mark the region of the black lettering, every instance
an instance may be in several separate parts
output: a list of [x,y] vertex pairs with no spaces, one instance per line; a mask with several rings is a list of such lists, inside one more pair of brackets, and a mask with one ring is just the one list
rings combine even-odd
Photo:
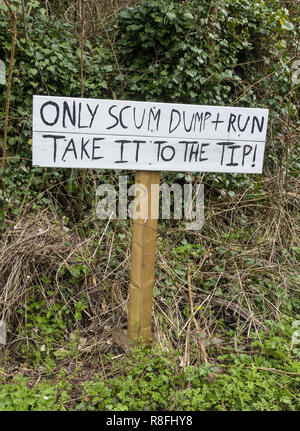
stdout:
[[92,124],[94,120],[96,114],[99,106],[99,104],[95,106],[97,107],[95,109],[93,112],[91,109],[88,103],[87,102],[87,106],[92,118],[91,119],[89,127],[90,129],[92,126]]
[[194,126],[193,131],[195,131],[196,130],[197,122],[199,123],[199,132],[203,131],[202,130],[203,118],[203,113],[202,113],[199,115],[198,111],[195,115],[194,120]]
[[86,152],[86,147],[89,142],[89,140],[87,140],[84,144],[84,138],[82,138],[81,141],[81,161],[83,158],[83,154],[84,152],[89,160],[90,158],[90,157],[87,151]]
[[[179,111],[175,109],[172,109],[170,121],[169,128],[169,133],[171,133],[175,130],[176,130],[179,125],[181,121],[181,115]],[[178,121],[176,125],[175,125],[173,129],[172,130],[173,116],[174,113],[177,113],[178,117]]]
[[[154,121],[156,121],[156,131],[158,131],[159,124],[160,120],[160,116],[161,112],[160,109],[155,113],[152,108],[150,108],[148,120],[148,131],[150,130],[151,116],[152,115]],[[156,118],[158,117],[158,119]],[[157,119],[157,122],[156,120]]]
[[86,125],[81,125],[81,114],[82,104],[80,101],[79,106],[79,111],[78,126],[80,128],[87,128],[90,126]]
[[140,143],[146,143],[146,141],[133,140],[133,141],[131,142],[136,143],[136,150],[135,161],[138,162],[139,153]]
[[185,144],[184,162],[186,162],[188,149],[188,145],[198,144],[197,143],[199,142],[197,141],[180,141],[177,143],[184,144]]
[[[244,145],[243,149],[242,162],[242,166],[244,166],[245,157],[249,155],[250,154],[252,150],[252,146],[248,145]],[[248,152],[247,150],[248,148]]]
[[133,112],[134,119],[134,123],[136,128],[139,129],[142,127],[144,120],[146,110],[144,108],[143,113],[143,114],[141,122],[139,126],[136,123],[136,107],[134,107]]
[[42,135],[43,138],[53,138],[54,142],[53,140],[54,147],[53,154],[53,161],[56,162],[57,150],[57,140],[60,139],[65,139],[65,136],[61,135],[57,135],[47,134],[46,135]]
[[186,114],[184,110],[183,113],[183,120],[184,128],[186,132],[190,132],[193,125],[194,119],[195,114],[192,115],[192,117],[189,127],[187,127],[186,122]]
[[203,130],[205,130],[205,126],[206,122],[211,116],[212,114],[209,112],[205,112],[203,124]]
[[75,101],[73,101],[73,113],[71,114],[70,108],[68,104],[69,103],[65,101],[64,103],[63,101],[63,117],[62,124],[65,129],[66,125],[66,114],[67,114],[72,125],[75,126],[76,124],[76,108]]
[[257,148],[257,145],[256,143],[254,151],[253,160],[252,167],[256,166],[255,165],[256,157]]
[[236,166],[239,164],[235,162],[233,162],[234,152],[236,149],[242,147],[239,145],[234,145],[227,147],[232,150],[230,163],[227,163],[226,166]]
[[71,152],[73,152],[75,158],[77,161],[77,154],[75,144],[73,138],[71,138],[66,148],[62,157],[62,161],[65,161],[64,156],[65,158],[66,153],[70,151]]
[[122,144],[121,145],[120,150],[121,160],[117,161],[114,162],[117,163],[126,163],[129,161],[123,160],[124,144],[133,142],[130,140],[117,140],[114,142]]
[[264,116],[262,116],[260,124],[258,118],[255,116],[253,116],[252,126],[251,133],[252,135],[254,132],[255,126],[255,122],[260,133],[261,132],[262,132],[264,124]]
[[228,127],[227,131],[230,132],[231,128],[231,126],[234,131],[236,131],[236,130],[233,123],[236,121],[236,115],[231,113],[229,118]]
[[[40,114],[41,118],[45,125],[52,126],[57,123],[59,116],[60,111],[59,106],[57,103],[50,101],[48,101],[43,104],[40,109]],[[50,105],[55,107],[56,111],[56,116],[54,120],[55,121],[47,121],[44,116],[44,110],[47,105]]]
[[123,122],[123,116],[122,118],[123,112],[123,111],[129,108],[130,108],[130,106],[126,106],[124,107],[120,110],[120,114],[119,116],[120,120],[120,124],[122,128],[127,129],[128,127],[129,126],[125,126]]
[[247,119],[244,125],[244,127],[241,127],[240,122],[240,120],[242,116],[242,114],[239,114],[238,117],[238,127],[239,131],[244,132],[249,122],[250,118],[250,116],[247,116]]
[[158,145],[157,157],[157,161],[159,161],[160,153],[161,145],[165,143],[167,143],[167,141],[154,141],[154,144]]
[[96,140],[97,141],[104,140],[104,138],[93,138],[92,153],[92,160],[96,160],[104,158],[102,157],[104,156],[100,156],[96,157],[95,155],[95,151],[96,149],[100,149],[102,147],[95,145]]
[[[175,148],[172,146],[168,145],[164,147],[163,147],[161,151],[161,157],[163,161],[167,161],[167,162],[172,160],[174,158],[175,154]],[[165,155],[164,157],[165,150],[168,150],[166,149],[171,149],[171,153],[172,153],[170,157],[168,159]]]
[[[193,161],[192,160],[193,155],[195,159],[195,161],[196,163],[199,151],[199,145],[198,143],[196,144],[192,144],[192,145],[189,156],[189,162]],[[196,149],[193,148],[196,146]]]
[[111,111],[113,108],[117,107],[117,105],[112,105],[109,109],[109,115],[114,118],[115,118],[116,122],[111,126],[106,128],[108,129],[111,129],[118,125],[119,121],[118,117],[114,115]]
[[218,124],[223,123],[225,122],[220,120],[219,121],[220,115],[218,112],[217,117],[215,121],[211,121],[211,123],[215,124],[215,131],[217,131],[218,125]]
[[202,154],[206,153],[205,152],[205,150],[203,150],[203,146],[204,147],[211,145],[208,143],[203,143],[202,142],[201,147],[199,158],[199,162],[205,161],[209,159],[207,158],[202,158]]
[[220,142],[216,144],[218,145],[222,145],[222,150],[221,163],[220,161],[222,167],[223,164],[224,158],[225,147],[227,146],[234,145],[234,142]]

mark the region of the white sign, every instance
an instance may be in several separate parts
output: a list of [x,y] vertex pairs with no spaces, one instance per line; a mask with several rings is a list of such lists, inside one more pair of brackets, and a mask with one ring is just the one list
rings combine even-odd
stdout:
[[268,117],[268,109],[263,109],[143,102],[116,100],[107,100],[44,96],[33,96],[33,165],[52,167],[107,169],[124,169],[137,170],[219,172],[262,173],[264,150]]

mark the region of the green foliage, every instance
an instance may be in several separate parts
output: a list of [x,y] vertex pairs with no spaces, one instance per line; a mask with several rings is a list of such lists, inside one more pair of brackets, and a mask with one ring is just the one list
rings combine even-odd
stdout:
[[[251,343],[251,347],[260,349],[262,354],[269,360],[272,360],[277,367],[278,365],[283,366],[291,354],[300,360],[300,352],[299,345],[300,341],[298,328],[300,327],[299,321],[293,319],[287,316],[282,316],[281,322],[265,321],[268,328],[268,335],[264,332],[261,333],[259,339],[257,339]],[[289,340],[289,342],[283,342],[283,340]]]
[[[203,384],[201,388],[193,387],[180,391],[178,395],[183,409],[202,410],[279,410],[298,410],[300,405],[300,397],[297,389],[300,381],[299,366],[299,361],[295,360],[299,353],[297,348],[290,350],[290,343],[295,330],[295,326],[290,318],[283,317],[282,323],[267,322],[269,329],[269,335],[264,332],[260,333],[259,340],[255,335],[251,334],[255,340],[251,344],[252,349],[260,348],[262,353],[253,355],[241,354],[232,354],[220,356],[218,361],[225,361],[226,367],[223,374],[217,376],[213,382]],[[192,386],[199,382],[199,371],[193,366],[190,371]]]
[[[199,386],[200,378],[198,370],[195,370],[192,378],[192,387],[178,392],[178,401],[182,410],[215,410],[220,411],[224,410],[237,411],[257,410],[261,411],[284,410],[298,410],[300,405],[300,399],[297,393],[298,378],[293,382],[291,378],[287,375],[279,375],[273,371],[265,371],[258,369],[247,355],[240,355],[235,358],[234,363],[225,374],[218,376],[214,381],[209,383],[205,382]],[[223,359],[228,359],[224,355]]]
[[[47,379],[43,379],[32,386],[27,379],[18,374],[12,381],[6,381],[3,377],[0,395],[0,410],[80,410],[129,411],[138,410],[213,411],[226,410],[233,411],[240,410],[244,411],[253,410],[265,411],[274,410],[299,410],[300,400],[298,389],[300,381],[300,368],[299,361],[295,361],[296,350],[289,348],[291,337],[299,325],[288,318],[284,318],[281,323],[269,322],[270,334],[261,333],[259,338],[251,333],[252,340],[251,349],[255,349],[256,353],[249,354],[243,353],[238,354],[230,353],[216,357],[216,363],[206,363],[199,366],[192,365],[182,368],[179,352],[157,349],[153,350],[149,346],[139,345],[132,346],[130,352],[119,359],[111,362],[109,356],[104,355],[103,360],[111,364],[109,377],[98,374],[94,375],[92,380],[86,379],[79,385],[77,375],[70,376],[62,373],[59,377],[59,383],[54,383]],[[65,358],[64,350],[60,348],[61,354],[58,359]],[[76,402],[72,401],[76,389]],[[75,386],[71,383],[75,378]]]
[[[21,351],[29,365],[37,365],[42,363],[47,369],[51,371],[55,365],[56,359],[70,358],[79,355],[78,348],[81,340],[77,330],[77,325],[83,318],[82,313],[87,307],[85,298],[82,297],[72,305],[68,306],[59,302],[55,302],[55,298],[48,300],[43,300],[39,301],[31,298],[27,304],[17,310],[18,314],[23,317],[17,328],[19,335],[23,336],[23,342],[17,345],[18,351]],[[52,292],[47,291],[50,298]]]
[[[34,384],[20,375],[11,381],[3,378],[0,394],[0,410],[55,410],[67,408],[82,410],[299,410],[299,321],[300,303],[295,293],[299,287],[299,245],[294,237],[287,248],[288,238],[275,239],[278,231],[286,226],[279,218],[278,229],[272,230],[278,221],[271,211],[280,213],[282,218],[291,219],[296,233],[297,223],[287,207],[298,199],[286,187],[280,195],[287,202],[277,207],[277,183],[256,176],[209,174],[204,177],[207,196],[221,203],[228,201],[230,206],[220,205],[207,221],[200,236],[170,229],[168,222],[161,222],[158,243],[158,251],[170,250],[167,266],[162,258],[155,295],[160,307],[157,318],[165,333],[185,344],[185,331],[178,336],[181,318],[190,318],[190,306],[186,300],[187,262],[191,268],[193,293],[213,292],[215,298],[224,298],[242,305],[249,300],[249,312],[263,316],[281,315],[281,323],[266,322],[268,330],[242,338],[241,351],[248,342],[253,353],[220,355],[218,336],[230,344],[239,331],[231,330],[223,316],[214,317],[215,310],[206,304],[200,310],[214,336],[202,335],[211,363],[182,368],[182,352],[155,351],[139,346],[132,348],[131,352],[114,361],[99,350],[110,371],[108,376],[95,375],[92,380],[84,375],[82,385],[75,379],[76,395],[63,377],[59,385],[52,383],[58,377],[54,372],[60,361],[82,360],[80,327],[85,321],[89,306],[100,299],[94,293],[111,295],[114,310],[121,310],[113,304],[125,295],[116,291],[119,281],[122,289],[125,278],[120,262],[127,259],[128,221],[107,227],[105,222],[97,227],[106,234],[97,243],[97,257],[93,253],[94,267],[88,253],[64,262],[57,274],[61,292],[57,291],[53,278],[55,268],[45,270],[24,304],[18,307],[19,324],[16,331],[20,336],[8,353],[28,366],[42,366],[52,378]],[[217,20],[212,14],[211,1],[142,0],[122,10],[113,25],[108,25],[104,35],[86,41],[84,60],[84,88],[86,97],[131,99],[171,102],[265,107],[271,108],[272,137],[266,150],[266,166],[269,171],[279,167],[285,174],[275,176],[280,184],[299,175],[299,144],[287,142],[281,126],[298,119],[296,95],[290,77],[290,63],[296,53],[299,36],[299,18],[296,13],[290,14],[280,1],[219,0]],[[31,111],[33,94],[45,94],[79,96],[81,91],[79,41],[73,26],[67,23],[59,12],[53,20],[46,16],[42,2],[35,0],[28,3],[32,8],[31,16],[26,16],[26,35],[22,19],[18,19],[18,32],[10,102],[8,150],[9,165],[1,171],[0,196],[1,232],[11,226],[11,220],[18,220],[25,205],[33,212],[55,204],[64,226],[69,228],[79,219],[89,218],[98,181],[116,183],[114,176],[100,171],[95,172],[31,167]],[[11,23],[9,14],[0,14],[0,57],[8,67],[11,47]],[[104,274],[102,284],[92,281],[91,298],[76,293],[76,288],[85,282],[84,289],[91,287],[91,276],[100,278]],[[0,93],[0,126],[3,130],[6,83]],[[175,180],[195,180],[198,176],[178,173]],[[266,211],[270,212],[270,230],[261,229],[266,219]],[[197,357],[197,345],[191,339],[191,356]],[[167,182],[174,181],[174,174],[168,173],[163,176]],[[180,318],[169,312],[175,303]],[[89,234],[96,235],[96,227],[88,224]],[[207,252],[202,275],[198,267]],[[83,236],[87,233],[81,226],[77,231]],[[111,270],[114,278],[113,286],[108,274]],[[103,300],[103,316],[108,306]],[[15,0],[13,4],[21,6],[20,0]],[[295,320],[283,314],[296,316]]]
[[[47,206],[51,203],[53,190],[61,190],[61,194],[78,192],[78,181],[72,170],[45,169],[31,166],[31,156],[32,98],[34,94],[50,94],[58,96],[80,96],[81,89],[80,76],[80,53],[78,39],[72,25],[68,24],[63,18],[57,17],[51,22],[38,1],[32,3],[32,14],[25,16],[26,24],[26,35],[23,20],[18,20],[18,35],[16,43],[10,100],[10,118],[8,130],[8,143],[7,147],[9,163],[5,170],[1,169],[0,221],[7,216],[16,216],[27,203],[33,201],[33,210]],[[88,40],[85,46],[85,97],[109,97],[107,92],[108,84],[104,63],[111,63],[112,53],[98,40],[92,46]],[[10,14],[1,14],[0,27],[0,58],[8,66],[11,48]],[[6,87],[0,93],[0,127],[3,131]]]
[[[291,88],[290,72],[287,63],[289,59],[286,49],[285,33],[287,29],[281,27],[280,19],[288,13],[277,0],[255,2],[246,0],[236,1],[221,0],[218,7],[218,20],[208,14],[211,9],[211,1],[192,1],[187,2],[158,0],[148,1],[142,0],[134,7],[120,11],[116,45],[119,53],[120,63],[126,70],[126,78],[123,77],[126,91],[137,98],[147,100],[173,101],[186,103],[221,104],[229,105],[238,99],[240,106],[271,106],[278,112],[278,102]],[[291,28],[290,33],[296,33]]]
[[60,383],[55,385],[51,385],[47,382],[39,382],[31,389],[28,384],[28,379],[20,375],[16,375],[11,382],[2,384],[0,394],[0,411],[26,411],[59,410],[65,410],[64,403],[66,403],[70,398],[66,390],[68,386],[64,383]]
[[[140,0],[135,6],[121,10],[115,24],[107,28],[106,34],[86,41],[84,57],[84,89],[86,97],[119,98],[172,102],[269,107],[274,129],[279,129],[282,123],[280,116],[288,114],[297,117],[296,96],[291,79],[290,64],[294,52],[286,46],[294,46],[298,38],[297,16],[289,16],[288,10],[277,0],[255,2],[248,0],[235,1],[223,0],[219,2],[217,19],[209,15],[212,2],[193,0],[186,2],[175,0]],[[10,101],[11,115],[8,132],[8,152],[10,164],[1,174],[0,221],[7,216],[16,216],[27,203],[33,201],[33,208],[37,209],[50,204],[53,198],[53,191],[58,189],[59,204],[66,208],[65,194],[81,194],[83,209],[91,208],[90,193],[85,192],[87,185],[82,186],[80,176],[72,170],[31,168],[31,114],[33,94],[52,94],[58,96],[79,96],[81,91],[80,72],[80,53],[78,37],[72,25],[68,24],[60,14],[51,21],[45,13],[42,3],[36,1],[31,3],[32,13],[25,16],[26,30],[22,19],[18,20],[18,31]],[[245,186],[249,187],[249,199],[263,194],[261,184],[250,176],[210,174],[206,176],[206,184],[213,188],[237,190]],[[271,167],[278,160],[288,166],[288,172],[295,176],[298,169],[298,159],[293,150],[286,150],[285,145],[268,147],[266,159]],[[11,47],[10,20],[9,14],[2,14],[0,25],[0,57],[8,66]],[[0,106],[5,106],[6,86],[0,95]],[[4,122],[4,108],[0,113],[0,127]],[[168,174],[172,181],[175,175]]]
[[180,246],[175,248],[173,251],[174,254],[189,255],[196,257],[203,254],[203,247],[202,247],[198,244],[191,244],[185,239],[184,239],[181,241],[182,245]]
[[[294,53],[292,49],[287,49],[288,42],[292,47],[299,39],[299,32],[296,17],[289,17],[289,13],[279,0],[260,1],[256,2],[248,0],[235,1],[223,0],[218,3],[217,18],[212,15],[211,2],[194,0],[186,2],[174,0],[141,0],[134,6],[121,11],[115,36],[118,59],[122,73],[118,78],[122,83],[116,90],[117,97],[128,99],[215,105],[231,105],[270,108],[270,116],[274,131],[281,128],[283,114],[299,119],[295,90],[294,92],[290,68]],[[259,182],[247,175],[207,174],[208,185],[235,190],[247,185],[252,198],[263,192]],[[290,164],[294,151],[286,157],[286,149],[280,145],[267,148],[266,155],[266,164],[272,165],[278,160],[287,165],[289,170],[294,171],[296,161]],[[173,181],[175,175],[169,174]]]
[[[100,376],[92,381],[83,383],[83,401],[76,406],[78,410],[163,410],[168,409],[185,410],[297,410],[300,406],[300,399],[297,389],[300,380],[299,373],[300,369],[299,362],[294,361],[288,348],[284,348],[284,355],[276,358],[268,358],[264,353],[251,356],[244,354],[231,354],[220,356],[218,360],[218,366],[207,363],[199,367],[193,366],[186,367],[184,371],[175,365],[179,359],[175,352],[170,353],[162,352],[154,354],[151,350],[139,347],[135,347],[126,361],[115,365],[115,370],[122,366],[123,371],[121,377],[114,377],[105,382]],[[275,344],[287,346],[286,342],[290,334],[291,327],[289,323],[289,332],[283,331],[278,339],[274,334],[264,340],[271,346]],[[293,378],[288,373],[294,374]]]
[[167,409],[171,402],[172,393],[175,389],[174,370],[174,362],[166,355],[154,355],[149,348],[142,346],[133,347],[132,355],[128,356],[126,362],[115,366],[117,373],[120,366],[127,371],[123,376],[111,378],[107,383],[96,379],[92,382],[83,382],[84,398],[88,398],[87,402],[81,402],[76,408],[80,410],[84,409],[115,410],[154,410],[163,408]]

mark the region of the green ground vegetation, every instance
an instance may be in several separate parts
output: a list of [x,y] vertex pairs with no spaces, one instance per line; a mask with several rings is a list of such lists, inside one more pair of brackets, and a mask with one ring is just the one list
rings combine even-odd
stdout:
[[[299,181],[300,161],[299,82],[292,79],[292,65],[299,56],[299,4],[286,1],[219,0],[217,8],[209,0],[85,1],[85,10],[78,10],[78,2],[57,0],[52,2],[11,0],[0,4],[0,59],[6,66],[6,83],[0,83],[1,168],[0,172],[0,316],[7,324],[7,343],[0,346],[0,410],[211,410],[299,410],[300,352],[300,244]],[[201,231],[184,231],[184,220],[159,220],[153,318],[153,338],[151,346],[131,345],[126,337],[131,227],[130,220],[98,220],[96,189],[103,181],[118,186],[118,172],[31,167],[32,123],[32,94],[70,95],[100,98],[262,107],[271,109],[263,175],[164,173],[162,180],[168,183],[203,183],[205,187],[205,222]],[[134,182],[134,173],[124,171],[128,176],[128,186]]]

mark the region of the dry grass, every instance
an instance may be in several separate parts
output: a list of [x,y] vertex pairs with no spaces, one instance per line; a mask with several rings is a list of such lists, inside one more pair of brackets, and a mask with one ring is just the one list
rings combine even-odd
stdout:
[[[279,172],[276,176],[264,175],[263,184],[264,196],[249,199],[247,186],[236,192],[233,197],[223,196],[211,183],[207,184],[205,224],[201,231],[184,232],[177,221],[160,222],[159,226],[157,252],[157,268],[153,318],[153,330],[154,344],[168,350],[174,348],[181,353],[183,365],[214,360],[207,354],[207,347],[213,342],[218,350],[248,348],[247,339],[251,330],[265,330],[265,320],[278,320],[285,313],[290,299],[299,293],[299,263],[293,254],[292,247],[299,246],[299,182],[296,177],[284,182],[284,176]],[[130,255],[130,221],[124,223],[116,220],[100,221],[92,214],[88,219],[79,221],[70,228],[66,227],[52,208],[29,217],[27,207],[19,218],[3,236],[0,251],[0,293],[1,315],[9,326],[7,350],[20,340],[17,328],[26,326],[26,315],[17,314],[34,298],[38,301],[44,299],[46,307],[50,309],[56,303],[62,304],[74,318],[76,304],[85,295],[87,308],[83,311],[82,318],[71,327],[67,325],[65,340],[76,328],[85,343],[79,346],[80,354],[87,360],[94,356],[101,358],[102,353],[111,352],[115,358],[124,352],[124,344],[114,336],[114,328],[126,329]],[[202,246],[204,251],[197,255],[181,255],[171,252],[180,245],[183,238],[187,238],[189,243]],[[77,277],[72,276],[72,267],[80,262],[89,270]],[[30,330],[25,337],[27,343],[31,341]],[[227,331],[233,331],[229,342],[226,336]],[[191,350],[192,345],[199,345],[199,349]],[[73,358],[60,364],[73,363]],[[50,289],[55,293],[50,296],[46,293]]]
[[[117,270],[123,273],[123,266],[128,266],[126,257],[113,271],[109,269],[108,263],[110,259],[113,240],[105,237],[106,229],[87,238],[83,238],[77,233],[78,224],[71,229],[63,225],[56,214],[44,211],[29,219],[25,213],[18,222],[10,231],[3,235],[0,251],[0,279],[1,287],[0,291],[1,317],[8,325],[10,342],[15,342],[17,335],[13,332],[17,326],[26,324],[26,313],[24,322],[17,313],[20,309],[24,308],[33,297],[37,300],[45,299],[46,305],[50,310],[54,303],[64,304],[66,309],[74,311],[73,305],[85,294],[88,299],[88,307],[85,313],[84,322],[81,330],[86,331],[105,332],[114,325],[114,316],[111,312],[119,310],[124,314],[125,310],[126,299],[123,295],[122,283],[119,283],[118,289],[115,288],[116,281],[113,275]],[[78,282],[73,285],[72,295],[68,282],[71,276],[68,271],[74,265],[78,265],[79,261],[89,269],[89,275],[78,276]],[[108,255],[103,256],[98,253],[100,248],[107,248]],[[49,289],[56,292],[50,297],[46,294]],[[111,289],[108,299],[107,294],[108,285]],[[68,328],[70,332],[75,328]],[[120,324],[119,319],[115,324]],[[85,350],[90,350],[86,345]]]

